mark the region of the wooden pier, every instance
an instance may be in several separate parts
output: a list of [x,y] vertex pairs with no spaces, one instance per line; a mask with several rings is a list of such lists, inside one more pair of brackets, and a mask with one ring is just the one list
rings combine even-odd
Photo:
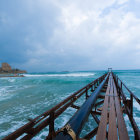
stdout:
[[[89,140],[93,138],[93,137],[97,140],[129,140],[129,136],[126,123],[124,119],[124,115],[127,115],[134,132],[134,136],[135,140],[140,140],[140,131],[137,125],[133,116],[133,103],[134,99],[140,106],[140,99],[136,97],[116,75],[111,70],[107,73],[93,81],[61,102],[57,105],[39,116],[33,119],[29,119],[29,122],[6,137],[5,136],[4,140],[13,140],[20,137],[20,139],[25,140],[31,139],[35,136],[42,130],[48,126],[49,128],[48,136],[46,136],[46,140]],[[71,119],[61,128],[55,131],[55,119],[57,118],[69,107],[75,108],[77,111],[73,115]],[[79,137],[83,127],[88,119],[89,115],[91,115],[97,124],[97,127],[93,128],[93,130],[87,134],[82,138]],[[83,106],[78,106],[74,104],[77,100],[81,98],[81,96],[85,96],[85,100],[82,105]],[[131,97],[126,97],[124,89],[128,91]]]
[[[108,140],[117,140],[119,138],[121,140],[127,140],[129,139],[127,130],[123,116],[123,113],[121,109],[119,95],[118,97],[116,86],[114,81],[113,78],[112,74],[110,74],[108,82],[107,90],[105,95],[104,104],[102,110],[101,117],[97,133],[97,135],[96,139],[99,140],[105,140],[107,136]],[[107,132],[107,128],[108,126],[108,130]],[[108,131],[108,136],[107,134]]]

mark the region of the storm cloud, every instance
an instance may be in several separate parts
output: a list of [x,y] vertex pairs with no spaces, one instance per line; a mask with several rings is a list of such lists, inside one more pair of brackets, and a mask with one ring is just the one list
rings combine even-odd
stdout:
[[0,0],[0,62],[8,62],[14,67],[25,69],[30,72],[35,71],[43,71],[41,72],[50,71],[77,70],[87,70],[106,69],[111,66],[115,69],[139,69],[140,67],[140,17],[140,11],[138,7],[140,7],[140,1],[138,0],[130,1],[132,0],[97,0],[99,1],[92,0],[84,1],[76,0],[78,1],[72,0],[67,1],[61,0]]

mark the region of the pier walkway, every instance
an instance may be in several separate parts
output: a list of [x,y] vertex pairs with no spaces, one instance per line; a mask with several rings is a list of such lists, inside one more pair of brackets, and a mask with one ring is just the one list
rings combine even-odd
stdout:
[[[99,140],[105,140],[107,136],[108,138],[108,140],[119,140],[117,139],[123,140],[127,140],[129,139],[128,134],[125,123],[123,116],[123,113],[121,109],[119,97],[117,92],[115,82],[114,82],[112,74],[110,74],[108,82],[108,84],[106,92],[103,106],[102,110],[101,117],[97,133],[97,135],[96,139]],[[107,135],[108,133],[108,137]]]
[[[45,139],[48,140],[88,140],[92,139],[101,140],[130,140],[127,128],[128,124],[125,123],[124,117],[126,116],[129,120],[129,128],[131,124],[135,140],[140,140],[140,131],[135,120],[133,116],[133,105],[134,99],[140,106],[140,99],[133,94],[119,78],[118,76],[111,71],[107,73],[96,79],[81,89],[74,93],[52,108],[33,119],[30,118],[26,124],[2,139],[5,140],[14,140],[16,139],[29,140],[44,131],[49,132]],[[71,117],[63,127],[56,128],[56,119],[61,120],[60,115],[65,112],[69,108],[74,108],[75,112],[71,116]],[[88,132],[84,137],[79,137],[90,115],[97,125],[93,124],[93,129]],[[78,99],[83,104],[80,106],[78,106],[77,103]],[[126,91],[129,96],[126,96]],[[84,98],[83,100],[83,96],[85,96]]]

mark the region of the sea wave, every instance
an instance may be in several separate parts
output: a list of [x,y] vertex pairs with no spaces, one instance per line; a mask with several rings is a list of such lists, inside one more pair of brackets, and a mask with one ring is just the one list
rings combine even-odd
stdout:
[[24,74],[25,77],[84,77],[93,76],[96,74],[94,73],[69,73],[67,74]]
[[1,87],[0,90],[0,98],[1,96],[0,101],[7,99],[12,97],[11,96],[13,95],[9,94],[12,90],[9,89],[13,86],[4,86],[6,87]]
[[12,82],[10,83],[15,82],[15,79],[11,78],[13,79],[9,78],[11,79],[8,79],[8,82]]
[[[25,124],[25,122],[21,121],[20,122],[16,122],[16,125],[13,125],[6,131],[1,130],[0,137],[1,138],[2,138],[16,130],[18,128]],[[12,123],[14,123],[13,121]]]

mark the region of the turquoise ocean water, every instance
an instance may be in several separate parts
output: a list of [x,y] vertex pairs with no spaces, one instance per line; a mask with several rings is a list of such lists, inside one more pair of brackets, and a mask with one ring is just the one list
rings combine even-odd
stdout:
[[[83,71],[81,72],[63,72],[41,73],[35,73],[25,74],[25,77],[17,78],[0,78],[0,139],[12,132],[24,124],[28,122],[28,118],[33,118],[39,115],[52,107],[67,97],[87,84],[100,76],[106,72],[104,71]],[[127,70],[123,71],[114,71],[120,78],[131,90],[136,96],[140,98],[140,70]],[[56,124],[55,129],[62,127],[68,121],[72,114],[77,110],[70,108],[63,112],[65,113],[58,118],[60,119],[56,119]],[[96,124],[90,116],[88,121],[85,126],[80,136],[86,135],[85,134],[93,129]],[[138,126],[140,129],[140,106],[134,101],[134,116]],[[33,140],[44,139],[48,132],[48,128],[45,128],[41,133],[36,136]],[[124,116],[127,124],[127,128],[129,133],[130,138],[133,140],[134,136],[131,126],[128,122],[129,122],[127,116]],[[76,103],[80,105],[82,98]],[[127,91],[126,94],[129,98]]]

